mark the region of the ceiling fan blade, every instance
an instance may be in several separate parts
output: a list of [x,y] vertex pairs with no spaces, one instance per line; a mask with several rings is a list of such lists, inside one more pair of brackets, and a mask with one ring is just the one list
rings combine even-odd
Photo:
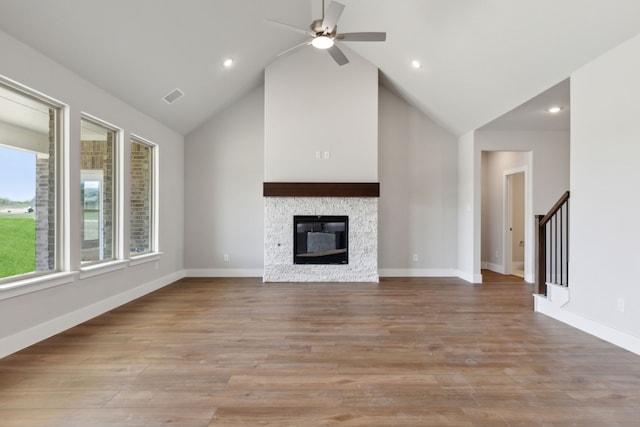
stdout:
[[343,52],[334,44],[333,46],[327,49],[328,52],[335,61],[337,64],[341,66],[346,64],[350,62],[349,61]]
[[302,47],[307,46],[312,43],[310,41],[306,41],[302,43],[301,43],[290,48],[282,52],[277,55],[279,57],[290,53],[297,49]]
[[337,2],[333,1],[329,4],[323,20],[322,25],[323,30],[327,32],[327,33],[331,33],[339,20],[345,6]]
[[386,40],[386,32],[354,32],[352,33],[345,33],[337,35],[336,38],[342,41],[373,42],[380,42]]
[[307,30],[300,28],[287,24],[276,21],[265,19],[265,22],[271,25],[279,27],[283,29],[291,31],[302,34],[307,35],[313,36],[314,34],[308,30]]

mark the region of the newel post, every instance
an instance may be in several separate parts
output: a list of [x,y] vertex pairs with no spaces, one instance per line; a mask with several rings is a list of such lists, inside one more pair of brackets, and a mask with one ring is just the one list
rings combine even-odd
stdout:
[[541,221],[544,217],[544,215],[535,215],[535,225],[536,233],[535,252],[536,256],[535,261],[535,271],[536,275],[535,279],[536,289],[538,294],[546,295],[546,262],[547,258],[546,253],[546,229],[545,225],[541,225]]

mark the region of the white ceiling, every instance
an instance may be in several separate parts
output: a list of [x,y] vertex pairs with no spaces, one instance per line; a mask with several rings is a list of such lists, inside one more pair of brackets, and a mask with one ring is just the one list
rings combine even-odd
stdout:
[[[550,131],[570,131],[570,80],[566,79],[526,102],[478,129],[479,130],[502,131],[537,131],[541,130]],[[561,111],[557,113],[553,114],[548,111],[553,106],[561,107]]]
[[[90,81],[185,135],[262,82],[264,68],[282,51],[304,40],[303,36],[264,24],[266,18],[305,28],[313,18],[320,18],[320,0],[0,0],[0,29],[51,57]],[[383,82],[453,133],[459,135],[480,127],[564,80],[576,69],[640,31],[640,0],[340,0],[346,7],[339,24],[339,32],[370,31],[387,31],[387,41],[383,43],[349,43],[348,47],[380,68]],[[175,88],[180,88],[186,95],[170,106],[161,99]],[[220,63],[227,57],[233,57],[235,66],[225,70]],[[423,65],[418,71],[409,66],[412,59],[419,59]]]

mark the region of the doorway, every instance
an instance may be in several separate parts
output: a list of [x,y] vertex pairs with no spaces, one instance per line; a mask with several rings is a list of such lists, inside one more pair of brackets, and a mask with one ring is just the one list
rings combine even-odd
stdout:
[[505,258],[504,263],[505,273],[514,275],[525,278],[525,196],[526,192],[525,179],[525,171],[505,171],[504,197],[505,213],[504,217],[505,221],[504,232],[505,239],[504,246],[504,252]]
[[[533,234],[532,192],[530,174],[532,163],[531,151],[483,151],[481,159],[482,186],[481,205],[481,268],[501,274],[518,274],[529,282],[533,269],[532,253],[533,255]],[[513,214],[517,214],[519,220],[513,221]],[[514,228],[517,236],[513,236]]]

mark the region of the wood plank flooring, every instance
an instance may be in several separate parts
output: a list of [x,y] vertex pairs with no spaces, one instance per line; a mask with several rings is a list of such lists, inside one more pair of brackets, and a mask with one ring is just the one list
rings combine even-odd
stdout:
[[640,424],[640,357],[532,311],[532,286],[513,276],[502,276],[485,272],[487,282],[477,286],[450,278],[386,279],[379,284],[325,283],[262,284],[260,279],[185,279],[34,346],[0,360],[0,426],[314,426],[318,425],[373,426],[634,426]]

